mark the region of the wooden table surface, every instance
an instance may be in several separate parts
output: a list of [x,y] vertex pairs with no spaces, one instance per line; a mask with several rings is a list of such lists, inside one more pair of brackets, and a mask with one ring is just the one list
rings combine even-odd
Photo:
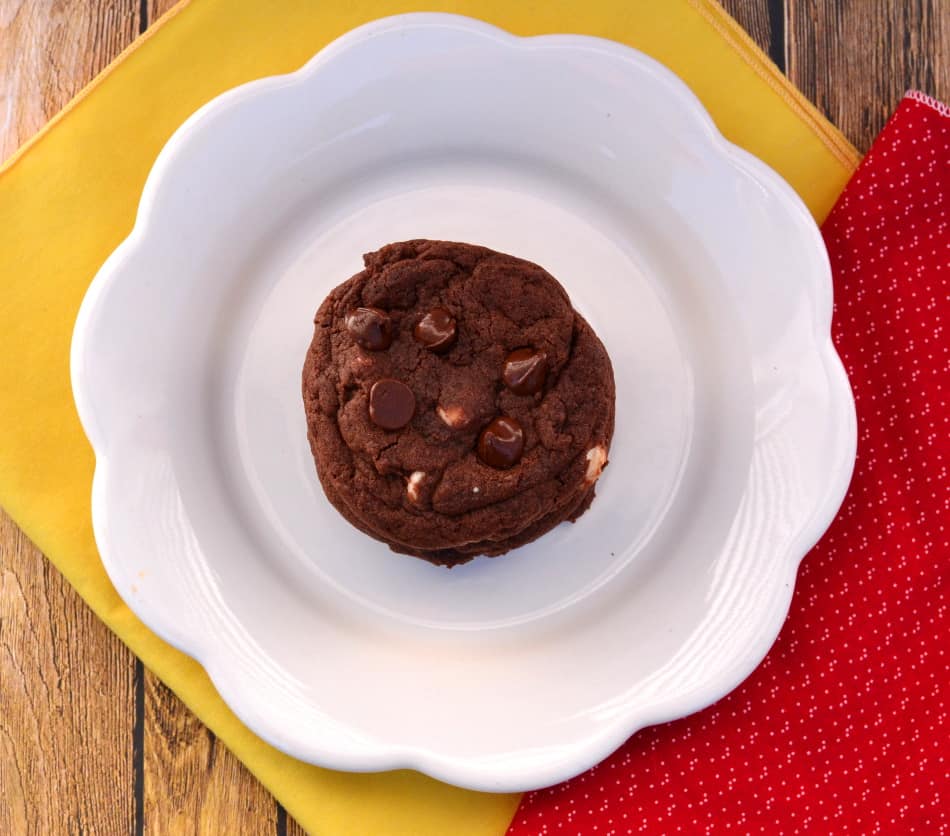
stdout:
[[[7,517],[0,512],[0,834],[129,833],[293,834],[303,832],[240,763],[214,737],[91,613],[81,599]],[[950,98],[950,0],[726,0],[725,5],[792,81],[864,152],[908,87],[917,87],[946,101]],[[112,59],[173,4],[173,0],[0,0],[0,161],[31,136]]]

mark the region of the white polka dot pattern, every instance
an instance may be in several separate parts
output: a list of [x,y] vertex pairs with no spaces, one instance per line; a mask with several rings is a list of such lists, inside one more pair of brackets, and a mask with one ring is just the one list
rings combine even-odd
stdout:
[[737,690],[706,711],[676,722],[643,730],[599,766],[564,784],[525,795],[508,836],[551,834],[857,834],[950,833],[950,712],[947,705],[950,653],[950,542],[950,481],[947,470],[950,447],[950,120],[946,107],[916,92],[904,99],[822,228],[834,269],[836,301],[834,337],[854,388],[859,422],[858,458],[854,480],[837,520],[803,563],[787,623],[765,662]]

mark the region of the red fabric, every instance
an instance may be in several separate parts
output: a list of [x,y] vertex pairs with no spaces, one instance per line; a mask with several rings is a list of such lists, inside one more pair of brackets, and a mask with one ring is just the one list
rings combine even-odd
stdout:
[[548,834],[804,833],[831,834],[950,833],[950,718],[946,701],[950,644],[950,473],[950,146],[950,111],[918,94],[909,94],[882,133],[822,228],[834,270],[836,306],[833,333],[854,389],[860,428],[855,476],[842,509],[829,531],[802,564],[788,621],[767,658],[746,682],[719,703],[692,717],[639,732],[605,762],[567,783],[525,795],[508,836]]

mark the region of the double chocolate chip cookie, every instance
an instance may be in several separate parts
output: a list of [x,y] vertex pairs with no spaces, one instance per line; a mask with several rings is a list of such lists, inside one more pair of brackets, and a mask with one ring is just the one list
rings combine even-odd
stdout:
[[365,269],[333,290],[315,314],[315,332],[303,369],[303,392],[310,443],[320,481],[330,501],[350,523],[397,551],[448,566],[467,562],[478,555],[498,555],[532,541],[564,520],[576,520],[592,502],[595,483],[606,464],[614,423],[615,386],[609,356],[587,322],[573,309],[564,288],[539,265],[477,246],[441,241],[418,240],[391,244],[364,257]]

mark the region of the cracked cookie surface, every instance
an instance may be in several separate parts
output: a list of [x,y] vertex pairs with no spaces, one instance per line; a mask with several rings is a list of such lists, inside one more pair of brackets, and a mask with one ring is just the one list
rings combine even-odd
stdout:
[[451,567],[480,555],[498,555],[534,539],[564,520],[577,518],[591,503],[595,483],[606,463],[614,422],[614,380],[607,352],[586,321],[574,311],[563,287],[538,265],[472,244],[420,240],[391,244],[363,257],[366,268],[333,290],[316,312],[314,337],[304,362],[303,391],[309,438],[320,481],[329,500],[355,526],[398,551]]

